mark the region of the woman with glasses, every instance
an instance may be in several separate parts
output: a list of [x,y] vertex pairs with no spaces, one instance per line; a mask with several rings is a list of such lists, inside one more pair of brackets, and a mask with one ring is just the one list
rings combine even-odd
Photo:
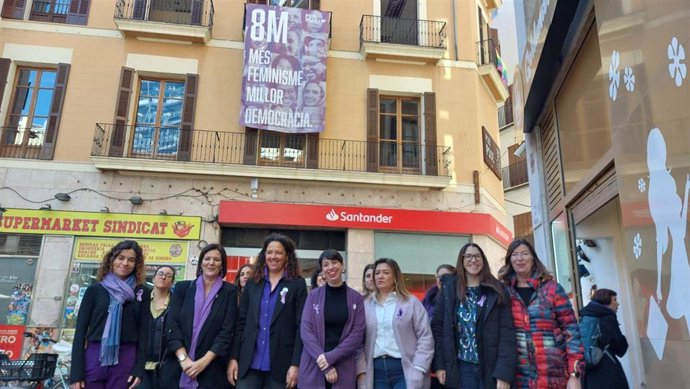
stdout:
[[208,244],[201,251],[195,280],[178,282],[172,296],[168,322],[166,326],[168,333],[168,348],[171,352],[170,357],[165,363],[163,373],[165,382],[160,385],[166,388],[226,388],[230,386],[225,374],[225,370],[237,316],[237,287],[223,280],[226,273],[227,256],[223,247],[218,244]]
[[145,323],[149,300],[149,291],[144,285],[145,279],[144,258],[142,250],[138,243],[132,240],[126,240],[118,243],[105,255],[98,270],[97,277],[98,282],[88,287],[83,297],[78,314],[72,350],[72,363],[70,380],[72,389],[93,388],[125,388],[132,389],[138,386],[144,374],[145,351],[148,335]]
[[434,342],[426,311],[419,300],[407,290],[400,268],[395,260],[388,258],[380,258],[374,262],[375,293],[365,302],[366,334],[364,351],[359,357],[365,359],[364,389],[424,389],[430,386],[429,370],[434,352]]
[[140,388],[145,389],[155,389],[162,388],[158,383],[160,368],[160,364],[165,356],[165,352],[167,344],[167,337],[164,330],[170,299],[170,292],[175,276],[175,269],[168,265],[163,265],[158,268],[153,277],[153,289],[151,293],[148,315],[149,336],[147,344],[146,354],[145,373]]
[[492,275],[487,258],[480,246],[474,243],[468,243],[462,247],[459,253],[456,266],[456,274],[449,274],[442,277],[440,290],[431,324],[436,345],[434,363],[435,371],[440,383],[450,388],[477,389],[509,389],[513,380],[516,361],[515,336],[513,328],[510,299],[503,285]]
[[509,245],[505,258],[504,266],[499,270],[498,278],[508,287],[511,301],[518,357],[516,375],[513,387],[519,389],[565,388],[570,389],[580,389],[580,375],[584,366],[579,362],[583,360],[583,347],[580,336],[577,320],[570,301],[563,287],[556,282],[538,257],[531,243],[523,239],[516,239]]

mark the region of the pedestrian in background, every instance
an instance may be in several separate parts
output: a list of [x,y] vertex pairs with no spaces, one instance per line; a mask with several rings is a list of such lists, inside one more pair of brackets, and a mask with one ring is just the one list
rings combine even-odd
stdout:
[[510,299],[504,286],[492,275],[487,258],[481,247],[474,243],[468,243],[459,250],[455,274],[449,274],[441,277],[441,287],[431,324],[436,346],[434,364],[437,376],[440,382],[450,388],[477,389],[509,389],[514,377],[516,357],[515,334],[513,328]]
[[590,302],[580,312],[581,317],[590,316],[598,318],[601,335],[598,341],[599,348],[604,351],[604,355],[598,364],[594,366],[587,364],[584,376],[584,389],[590,389],[604,388],[609,389],[628,389],[629,385],[622,366],[618,358],[624,356],[628,348],[628,341],[621,331],[617,316],[619,305],[616,291],[604,288],[595,290]]
[[376,290],[374,280],[374,264],[370,263],[365,266],[363,270],[362,283],[362,294],[365,299],[369,298]]
[[364,378],[364,387],[368,389],[426,389],[430,387],[429,371],[434,351],[434,343],[426,311],[419,300],[407,290],[400,268],[395,260],[388,258],[380,258],[374,263],[375,293],[365,302],[366,328],[366,338],[364,352],[359,355],[365,360],[366,372]]
[[172,352],[170,357],[178,359],[165,364],[163,373],[164,377],[164,387],[218,389],[230,387],[225,372],[237,315],[237,286],[224,281],[227,268],[227,256],[223,246],[216,244],[207,244],[201,251],[195,280],[178,282],[173,293],[170,308],[168,324],[168,347]]
[[154,288],[151,293],[148,315],[148,320],[149,334],[146,351],[145,373],[140,388],[143,389],[163,389],[159,381],[161,370],[161,363],[166,355],[167,345],[167,335],[165,329],[165,323],[167,319],[167,314],[170,301],[170,291],[175,278],[175,270],[172,266],[164,265],[159,267],[154,274],[153,281]]
[[253,271],[253,278],[247,282],[240,304],[240,308],[230,360],[227,369],[227,376],[231,383],[237,385],[237,389],[262,389],[293,388],[297,386],[300,360],[303,346],[300,335],[300,324],[307,293],[306,282],[301,276],[294,242],[285,235],[274,233],[265,238]]
[[524,239],[516,239],[508,247],[503,266],[499,271],[499,278],[508,288],[510,294],[518,357],[516,376],[513,387],[519,389],[546,389],[557,388],[580,389],[580,376],[582,372],[583,346],[580,337],[578,323],[569,298],[562,286],[556,282],[538,257],[531,243]]
[[249,263],[244,263],[238,270],[236,274],[235,282],[234,282],[238,289],[238,304],[247,282],[251,278],[252,274],[252,265]]
[[364,298],[356,291],[343,282],[344,262],[343,257],[336,250],[328,249],[319,256],[319,266],[326,281],[326,286],[312,290],[307,298],[302,316],[301,337],[304,345],[300,363],[299,380],[304,388],[321,389],[353,389],[356,384],[356,355],[363,346],[365,330]]
[[128,388],[132,389],[138,386],[144,374],[145,352],[148,338],[147,313],[150,297],[148,289],[144,286],[145,278],[144,257],[141,247],[134,240],[126,240],[118,243],[104,256],[97,273],[97,282],[86,289],[79,310],[73,342],[70,381],[72,389]]
[[[435,275],[435,282],[427,291],[422,301],[422,304],[425,308],[429,317],[430,322],[432,321],[434,310],[441,284],[440,283],[441,277],[447,274],[455,273],[455,267],[449,264],[442,264],[437,267]],[[431,389],[440,389],[444,387],[440,382],[433,369],[431,370]]]

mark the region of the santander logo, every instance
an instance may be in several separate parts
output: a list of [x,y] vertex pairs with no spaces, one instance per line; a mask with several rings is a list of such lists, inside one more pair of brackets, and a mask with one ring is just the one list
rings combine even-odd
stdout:
[[335,221],[339,220],[339,216],[337,214],[334,210],[335,209],[331,209],[325,216],[327,220],[331,221]]
[[375,214],[368,214],[360,212],[356,213],[348,213],[347,211],[343,211],[337,212],[332,208],[325,216],[326,220],[333,222],[337,221],[350,222],[370,223],[381,224],[391,224],[393,220],[393,216],[384,215],[383,213]]

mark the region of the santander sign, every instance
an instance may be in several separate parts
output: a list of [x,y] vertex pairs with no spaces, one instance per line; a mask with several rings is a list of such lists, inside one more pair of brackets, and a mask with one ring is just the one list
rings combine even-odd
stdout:
[[345,211],[342,211],[338,213],[332,208],[325,216],[327,220],[332,222],[339,221],[355,222],[372,223],[379,223],[388,224],[392,223],[393,216],[386,216],[381,213],[377,214],[367,214],[362,212],[354,213],[349,213]]

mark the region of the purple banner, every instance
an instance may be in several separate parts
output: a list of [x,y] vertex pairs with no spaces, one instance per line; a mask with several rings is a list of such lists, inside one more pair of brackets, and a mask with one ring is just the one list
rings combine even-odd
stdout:
[[291,133],[322,132],[324,128],[326,92],[326,58],[328,53],[331,12],[252,4],[246,4],[244,68],[243,76],[240,124],[244,126],[267,130]]

